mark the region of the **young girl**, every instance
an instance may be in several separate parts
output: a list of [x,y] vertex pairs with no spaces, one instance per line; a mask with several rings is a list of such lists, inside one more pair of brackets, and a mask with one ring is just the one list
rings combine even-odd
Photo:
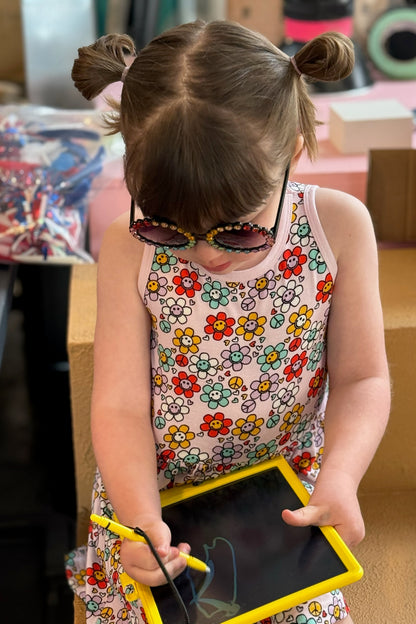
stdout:
[[[292,525],[334,525],[349,546],[359,543],[365,533],[356,491],[385,429],[389,408],[389,384],[378,286],[376,245],[369,215],[360,201],[341,192],[288,182],[304,148],[312,159],[316,154],[315,111],[307,92],[306,79],[337,80],[346,77],[353,67],[352,43],[339,33],[327,33],[307,43],[292,59],[261,36],[231,22],[195,22],[173,28],[156,38],[136,55],[130,38],[111,34],[80,50],[72,72],[75,85],[87,99],[95,97],[110,83],[123,80],[121,101],[108,121],[113,132],[120,131],[125,139],[125,180],[132,199],[131,209],[109,226],[100,253],[92,415],[93,443],[98,466],[93,495],[93,512],[145,529],[173,578],[187,565],[177,549],[189,552],[190,544],[171,544],[169,527],[162,520],[158,491],[164,488],[203,480],[282,454],[314,491],[307,507],[282,513],[284,521]],[[148,546],[132,541],[111,539],[108,532],[93,525],[87,546],[72,554],[68,563],[71,586],[86,601],[88,622],[142,622],[141,604],[126,602],[120,578],[122,572],[147,585],[159,585],[166,581]],[[272,622],[352,622],[342,595],[338,590],[273,617]]]

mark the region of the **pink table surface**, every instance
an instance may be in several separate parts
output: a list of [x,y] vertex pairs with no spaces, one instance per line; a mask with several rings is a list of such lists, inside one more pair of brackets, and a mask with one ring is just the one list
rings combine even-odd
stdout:
[[[368,88],[336,94],[325,94],[313,95],[313,100],[317,110],[317,117],[323,124],[317,128],[317,136],[319,144],[319,156],[312,164],[305,153],[301,157],[296,172],[292,177],[300,182],[339,189],[354,195],[365,203],[366,199],[368,160],[368,153],[349,155],[341,154],[329,140],[329,110],[331,103],[338,102],[395,98],[409,109],[416,109],[416,81],[403,81],[385,82],[381,81]],[[118,163],[111,162],[111,176],[102,175],[100,180],[106,180],[97,187],[90,203],[90,250],[93,257],[97,259],[104,231],[115,218],[129,208],[129,196],[123,181],[122,160]],[[111,92],[105,93],[118,97],[121,85],[116,84]],[[104,98],[97,99],[97,108],[105,108]],[[413,147],[416,147],[416,131],[413,136]]]

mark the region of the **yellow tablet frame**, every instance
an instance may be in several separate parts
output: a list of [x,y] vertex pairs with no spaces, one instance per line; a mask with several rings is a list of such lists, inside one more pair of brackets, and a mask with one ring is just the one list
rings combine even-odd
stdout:
[[[363,576],[363,569],[336,530],[330,526],[321,526],[320,529],[346,568],[345,572],[278,599],[222,622],[222,624],[251,624],[298,605],[321,595],[357,581]],[[198,485],[184,485],[160,492],[161,504],[163,508],[202,494],[237,481],[260,473],[266,470],[277,468],[303,504],[307,506],[310,496],[303,484],[283,456],[278,457],[252,466],[246,467],[214,479],[210,479]],[[159,612],[150,587],[134,582],[134,588],[128,600],[138,597],[141,601],[149,624],[164,624]]]

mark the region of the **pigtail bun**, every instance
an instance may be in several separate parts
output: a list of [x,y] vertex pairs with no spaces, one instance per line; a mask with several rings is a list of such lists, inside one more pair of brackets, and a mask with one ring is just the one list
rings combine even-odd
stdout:
[[114,82],[120,81],[124,70],[126,66],[125,57],[131,55],[135,57],[136,53],[133,40],[127,35],[112,34],[103,36],[90,46],[82,47],[78,49],[78,57],[74,62],[71,75],[76,87],[87,100],[90,100],[98,95],[110,84]]
[[354,47],[352,41],[344,35],[338,32],[327,32],[313,39],[305,44],[294,56],[295,65],[301,74],[314,80],[327,81],[337,81],[345,78],[352,72],[354,65]]

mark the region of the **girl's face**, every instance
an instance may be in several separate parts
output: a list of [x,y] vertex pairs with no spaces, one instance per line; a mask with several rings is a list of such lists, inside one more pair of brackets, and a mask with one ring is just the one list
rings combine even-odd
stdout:
[[[250,268],[258,264],[268,254],[269,249],[263,251],[248,253],[229,252],[225,250],[217,249],[210,245],[205,240],[199,240],[193,248],[181,250],[170,250],[176,257],[193,262],[201,266],[211,273],[222,274],[227,274],[233,271]],[[241,218],[242,222],[252,222],[267,228],[272,228],[275,221],[281,190],[281,185],[278,185],[266,204],[261,206],[258,210]]]

